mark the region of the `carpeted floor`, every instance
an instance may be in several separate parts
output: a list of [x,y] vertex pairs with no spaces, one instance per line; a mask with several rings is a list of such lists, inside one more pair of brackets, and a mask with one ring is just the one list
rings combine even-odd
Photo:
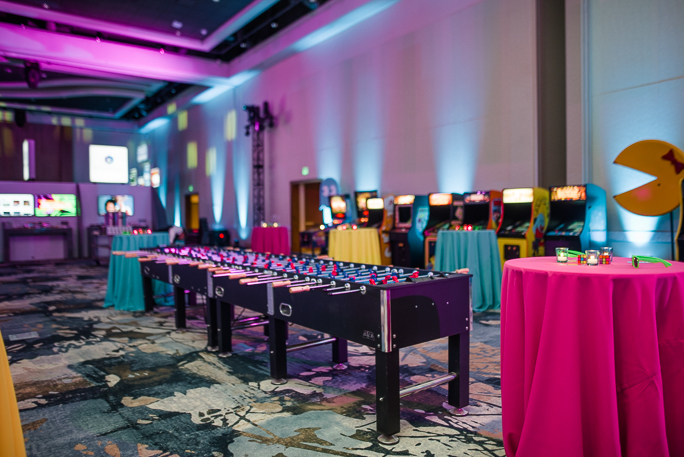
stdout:
[[[189,310],[189,332],[174,331],[172,310],[160,307],[152,317],[102,308],[107,278],[107,267],[68,265],[0,269],[0,327],[8,352],[29,456],[44,457],[78,456],[149,457],[195,456],[280,457],[329,455],[342,456],[504,456],[501,433],[499,313],[476,314],[471,343],[470,415],[460,419],[444,413],[445,388],[437,387],[402,399],[400,444],[381,446],[376,439],[374,405],[374,357],[371,349],[350,343],[348,370],[331,370],[329,349],[325,346],[298,352],[288,357],[289,382],[281,387],[270,384],[266,341],[259,330],[237,332],[233,355],[224,359],[203,350],[206,344],[202,306]],[[402,351],[402,385],[427,380],[434,372],[446,372],[446,340],[439,340]],[[323,335],[294,326],[289,333],[292,344]],[[11,341],[10,336],[36,331],[37,337]]]

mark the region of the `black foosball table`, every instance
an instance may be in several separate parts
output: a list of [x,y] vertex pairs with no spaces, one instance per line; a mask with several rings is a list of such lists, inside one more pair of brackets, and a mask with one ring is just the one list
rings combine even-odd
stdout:
[[[263,325],[269,338],[270,373],[274,384],[287,383],[287,353],[325,344],[332,344],[332,360],[336,369],[343,369],[347,360],[347,342],[352,341],[374,349],[376,364],[376,400],[378,440],[384,444],[396,444],[400,425],[400,397],[448,383],[449,412],[455,415],[467,415],[465,408],[469,403],[469,333],[471,325],[471,275],[372,265],[359,265],[308,256],[278,256],[237,250],[202,247],[163,247],[138,252],[143,280],[146,310],[153,310],[152,278],[174,285],[176,327],[185,328],[185,292],[189,291],[207,297],[207,314],[208,350],[217,350],[224,354],[232,351],[232,331]],[[401,388],[399,374],[399,349],[445,337],[448,337],[448,373],[420,383]],[[296,324],[327,334],[331,337],[287,346],[288,324]],[[255,311],[261,315],[234,321],[234,305]]]

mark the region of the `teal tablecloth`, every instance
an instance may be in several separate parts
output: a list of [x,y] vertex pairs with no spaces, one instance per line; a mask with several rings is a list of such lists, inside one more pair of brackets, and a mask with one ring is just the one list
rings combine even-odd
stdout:
[[[117,310],[138,311],[144,310],[144,303],[140,265],[137,258],[127,258],[122,255],[111,255],[110,259],[107,291],[104,306],[107,307],[114,306]],[[116,235],[112,242],[112,251],[134,251],[145,248],[169,244],[169,235],[165,232],[143,235]],[[162,295],[172,292],[172,285],[153,280],[153,287],[154,295]],[[163,301],[157,301],[158,304],[163,304]],[[171,299],[168,304],[172,303]]]
[[461,268],[468,268],[473,276],[472,287],[473,310],[477,312],[488,310],[499,310],[501,305],[501,291],[502,273],[500,257],[496,234],[493,230],[485,230],[481,231],[439,231],[436,247],[435,266],[435,271],[454,271]]

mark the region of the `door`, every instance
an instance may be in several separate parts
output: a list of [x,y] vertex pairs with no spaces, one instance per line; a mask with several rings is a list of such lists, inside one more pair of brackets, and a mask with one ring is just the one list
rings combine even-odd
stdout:
[[199,217],[199,194],[187,194],[185,197],[186,218],[185,222],[185,226],[188,231],[198,231],[200,226]]
[[301,252],[299,232],[318,227],[323,223],[322,214],[319,208],[319,204],[320,180],[311,181],[291,182],[291,240],[292,252]]

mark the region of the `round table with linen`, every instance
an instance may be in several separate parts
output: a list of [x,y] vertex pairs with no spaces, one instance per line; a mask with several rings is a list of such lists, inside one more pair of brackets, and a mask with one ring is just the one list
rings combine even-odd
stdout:
[[[110,260],[107,291],[104,306],[108,307],[113,306],[118,310],[135,311],[145,311],[144,300],[142,285],[142,277],[139,263],[137,258],[127,258],[123,255],[112,254]],[[150,234],[136,235],[116,235],[112,242],[112,252],[135,251],[146,248],[168,245],[169,241],[169,234],[164,232]],[[155,295],[163,295],[172,291],[172,286],[153,280],[153,291]]]
[[364,263],[380,265],[382,261],[380,249],[379,232],[377,228],[358,228],[354,229],[341,230],[333,229],[329,231],[328,250],[328,255],[337,261]]
[[252,231],[252,243],[251,247],[254,252],[265,253],[269,253],[279,255],[289,255],[290,253],[289,237],[287,227],[254,227]]
[[662,264],[641,264],[639,268],[632,267],[629,258],[615,258],[613,264],[594,266],[556,263],[555,256],[509,260],[504,267],[502,291],[501,343],[503,434],[507,457],[573,457],[589,456],[612,457],[669,457],[684,456],[684,263],[674,262],[668,269]]

